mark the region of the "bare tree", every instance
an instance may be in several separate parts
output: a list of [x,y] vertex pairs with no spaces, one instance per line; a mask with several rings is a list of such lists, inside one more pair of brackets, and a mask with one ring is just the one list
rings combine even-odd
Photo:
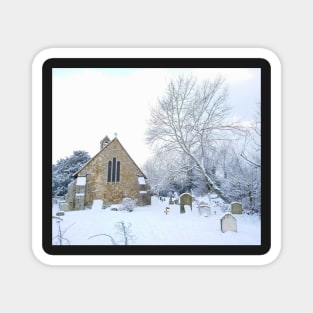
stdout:
[[122,220],[118,222],[113,226],[117,229],[116,235],[118,235],[119,236],[119,240],[115,240],[111,235],[103,233],[90,236],[88,239],[91,239],[100,236],[104,236],[110,238],[112,245],[117,245],[120,243],[126,245],[128,245],[130,241],[134,241],[136,239],[132,232],[131,227],[132,226],[130,222],[126,227],[124,220],[123,222]]
[[134,241],[135,240],[135,236],[133,234],[132,229],[131,231],[132,224],[130,223],[126,226],[124,221],[122,220],[116,223],[115,224],[115,228],[117,229],[116,236],[117,234],[120,238],[119,242],[123,243],[124,245],[128,245],[130,241]]
[[260,156],[261,146],[261,121],[260,104],[258,104],[255,115],[255,119],[247,129],[246,133],[245,134],[245,141],[244,146],[240,155],[244,160],[254,167],[259,168],[261,168]]
[[158,194],[161,192],[168,191],[174,186],[181,186],[186,184],[186,180],[190,166],[186,163],[185,159],[182,154],[175,151],[159,151],[155,156],[148,160],[144,166],[144,170],[149,178],[149,184],[151,187],[152,191]]
[[148,143],[154,144],[158,150],[165,151],[175,151],[180,153],[187,157],[188,161],[186,164],[181,164],[180,168],[185,170],[189,169],[196,170],[201,174],[209,188],[225,201],[230,203],[230,198],[219,187],[213,174],[206,169],[206,164],[210,158],[210,155],[215,152],[220,142],[229,139],[229,131],[233,129],[233,125],[226,124],[226,118],[229,112],[229,108],[226,103],[228,94],[224,79],[219,77],[214,80],[208,80],[200,83],[193,77],[180,77],[175,81],[171,81],[163,98],[158,100],[158,105],[152,110],[147,137]]
[[61,222],[64,220],[56,216],[52,216],[52,218],[57,220],[56,222],[58,225],[58,231],[57,235],[53,237],[53,239],[54,243],[52,244],[59,245],[70,245],[70,240],[64,237],[64,235],[70,227],[71,227],[76,223],[74,223],[69,226],[64,230],[61,229]]

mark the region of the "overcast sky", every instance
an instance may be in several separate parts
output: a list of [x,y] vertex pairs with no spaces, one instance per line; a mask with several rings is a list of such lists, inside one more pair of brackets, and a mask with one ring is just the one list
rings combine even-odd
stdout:
[[141,69],[137,68],[131,69],[69,69],[55,68],[53,72],[53,164],[59,159],[69,156],[76,150],[86,150],[92,158],[100,149],[100,142],[107,134],[112,140],[116,133],[119,140],[137,164],[141,167],[152,152],[145,142],[145,135],[151,107],[156,106],[158,97],[162,97],[169,81],[182,74],[187,75],[192,74],[200,80],[210,78],[214,78],[218,75],[225,77],[229,90],[228,103],[232,109],[232,119],[247,121],[253,119],[257,105],[260,101],[260,69],[187,69],[151,68]]

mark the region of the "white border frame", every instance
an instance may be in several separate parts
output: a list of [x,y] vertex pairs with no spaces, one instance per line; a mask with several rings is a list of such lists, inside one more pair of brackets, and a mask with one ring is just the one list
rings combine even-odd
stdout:
[[[32,246],[33,252],[39,261],[49,265],[263,265],[271,263],[278,257],[281,247],[281,65],[277,56],[271,50],[260,48],[53,48],[41,51],[35,58],[32,65]],[[42,66],[47,59],[54,58],[75,58],[190,58],[262,58],[267,60],[271,67],[271,178],[271,248],[265,255],[207,255],[203,256],[189,255],[164,256],[134,255],[113,256],[101,255],[92,256],[86,255],[64,256],[66,255],[49,255],[42,249]]]

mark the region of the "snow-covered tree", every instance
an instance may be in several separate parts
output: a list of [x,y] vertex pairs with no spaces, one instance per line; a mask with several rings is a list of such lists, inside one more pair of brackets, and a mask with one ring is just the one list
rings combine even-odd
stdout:
[[220,177],[221,188],[234,200],[243,202],[244,209],[260,212],[261,206],[261,148],[260,115],[257,110],[255,121],[246,124],[240,136],[235,140],[224,145],[219,151],[217,164],[221,170]]
[[227,202],[231,201],[230,197],[220,188],[213,172],[208,170],[210,158],[216,151],[219,146],[221,141],[228,139],[231,131],[233,131],[233,125],[226,124],[226,119],[229,113],[229,108],[226,103],[228,93],[226,88],[224,79],[219,77],[214,80],[207,80],[200,83],[193,77],[179,77],[178,79],[170,82],[164,96],[158,100],[158,105],[152,110],[149,126],[147,133],[147,141],[157,147],[158,151],[174,152],[184,156],[184,162],[179,164],[179,168],[186,171],[190,170],[198,172],[201,176],[210,190],[214,191],[220,197]]
[[68,157],[62,158],[55,163],[57,164],[52,165],[52,196],[64,196],[67,192],[67,188],[69,183],[74,179],[72,175],[80,169],[84,164],[90,160],[90,156],[89,156],[88,152],[79,150],[80,151],[74,151],[72,155]]
[[147,175],[149,179],[149,184],[152,191],[158,194],[162,195],[166,195],[170,192],[181,192],[190,191],[191,185],[190,167],[185,161],[186,157],[180,153],[176,151],[159,151],[155,156],[151,158],[146,162],[144,166],[144,170]]

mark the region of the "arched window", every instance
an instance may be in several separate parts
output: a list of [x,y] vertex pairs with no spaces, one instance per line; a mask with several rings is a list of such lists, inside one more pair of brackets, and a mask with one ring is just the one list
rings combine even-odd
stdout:
[[119,182],[120,180],[120,161],[117,161],[117,168],[116,181]]
[[111,182],[111,178],[112,168],[112,163],[111,159],[108,163],[108,171],[107,182]]
[[116,159],[114,156],[113,161],[112,176],[112,182],[115,182],[116,180]]
[[120,161],[117,161],[117,160],[114,156],[113,159],[109,161],[108,162],[108,167],[107,182],[120,182]]

